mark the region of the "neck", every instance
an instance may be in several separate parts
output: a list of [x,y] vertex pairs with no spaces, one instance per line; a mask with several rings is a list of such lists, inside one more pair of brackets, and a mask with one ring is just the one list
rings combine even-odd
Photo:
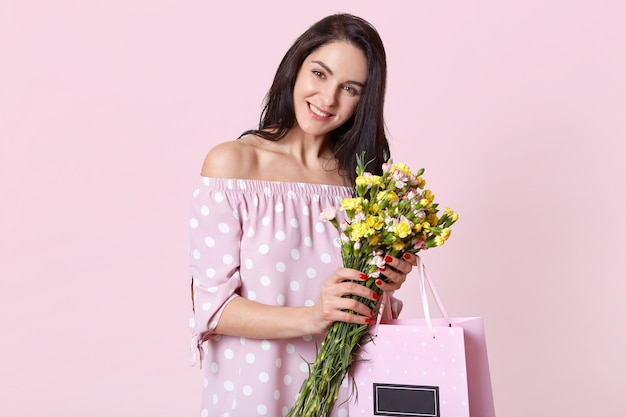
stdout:
[[318,136],[307,134],[297,127],[290,130],[288,134],[284,137],[282,141],[286,151],[294,158],[298,160],[304,167],[312,167],[326,164],[333,159],[330,135]]

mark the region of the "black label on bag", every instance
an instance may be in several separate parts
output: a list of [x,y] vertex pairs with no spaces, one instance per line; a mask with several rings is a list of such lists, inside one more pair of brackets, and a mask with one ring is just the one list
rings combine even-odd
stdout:
[[374,415],[381,416],[406,416],[429,417],[440,417],[439,402],[439,388],[435,386],[401,385],[373,383],[374,397]]

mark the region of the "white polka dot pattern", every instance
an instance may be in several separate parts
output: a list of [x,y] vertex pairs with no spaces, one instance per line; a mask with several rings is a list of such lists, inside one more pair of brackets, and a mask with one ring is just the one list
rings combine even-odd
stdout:
[[[203,402],[200,415],[239,416],[281,416],[291,406],[308,371],[308,367],[304,360],[313,361],[322,336],[310,336],[286,340],[258,340],[211,334],[219,319],[226,304],[234,297],[243,296],[260,303],[281,306],[311,306],[317,298],[326,278],[342,265],[339,248],[335,244],[338,232],[328,223],[317,221],[323,209],[352,194],[348,187],[246,180],[230,180],[203,177],[193,195],[190,223],[190,257],[195,309],[194,315],[189,322],[195,339],[205,343]],[[332,417],[347,416],[346,404],[337,407]],[[347,384],[343,389],[337,404],[343,403],[350,393]]]
[[446,320],[434,318],[433,322],[435,326],[435,338],[423,319],[405,320],[395,320],[387,324],[381,324],[378,328],[378,334],[373,343],[366,344],[358,356],[363,360],[356,365],[354,371],[354,379],[359,394],[357,403],[352,399],[349,404],[350,413],[357,416],[372,415],[373,405],[373,383],[408,385],[435,386],[439,387],[439,398],[440,416],[469,417],[466,362],[463,327],[448,327]]

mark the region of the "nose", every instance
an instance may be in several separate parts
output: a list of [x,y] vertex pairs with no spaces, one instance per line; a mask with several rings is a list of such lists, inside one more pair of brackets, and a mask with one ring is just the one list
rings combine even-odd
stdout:
[[336,104],[337,96],[337,90],[335,86],[329,85],[328,84],[320,93],[321,98],[324,105],[324,106],[331,107],[335,105]]

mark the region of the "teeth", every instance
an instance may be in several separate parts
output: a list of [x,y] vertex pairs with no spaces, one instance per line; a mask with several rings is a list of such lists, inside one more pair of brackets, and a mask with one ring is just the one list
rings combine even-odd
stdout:
[[311,104],[310,103],[309,107],[313,113],[321,117],[329,117],[331,113],[327,113],[323,112],[313,105]]

